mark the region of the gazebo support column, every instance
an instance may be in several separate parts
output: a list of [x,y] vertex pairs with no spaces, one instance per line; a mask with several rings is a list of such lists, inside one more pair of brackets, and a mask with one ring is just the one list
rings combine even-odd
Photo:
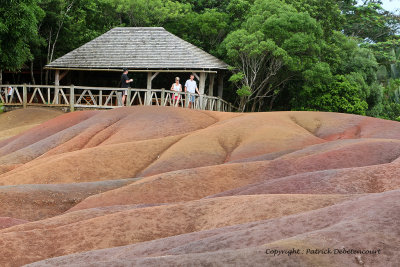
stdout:
[[69,70],[67,70],[60,74],[60,70],[55,70],[55,86],[56,86],[54,98],[53,102],[56,104],[59,104],[59,90],[58,86],[60,85],[60,81],[68,74]]
[[205,72],[200,72],[199,88],[200,98],[199,96],[200,105],[200,109],[204,109],[203,97],[205,90],[205,85],[206,79],[207,77]]
[[205,90],[206,72],[205,74],[205,72],[201,72],[200,74],[199,85],[199,90],[200,94],[204,94]]
[[208,93],[209,96],[213,96],[214,94],[214,85],[215,75],[214,73],[210,73],[210,77]]
[[55,70],[55,90],[53,102],[55,104],[59,104],[59,90],[58,86],[60,85],[60,72],[59,70]]
[[150,105],[151,103],[151,91],[150,91],[152,88],[152,81],[151,76],[152,78],[152,72],[148,72],[147,79],[147,87],[148,91],[146,93],[145,105]]
[[59,70],[55,70],[55,85],[58,86],[59,86],[60,82],[60,71]]
[[224,81],[224,77],[223,74],[220,74],[218,78],[218,98],[219,96],[222,100],[223,95],[223,91],[224,85],[223,86]]
[[152,80],[160,73],[158,72],[157,72],[153,74],[152,72],[148,72],[147,79],[147,87],[148,91],[146,93],[145,105],[151,105],[152,103],[152,95],[151,91],[152,87]]

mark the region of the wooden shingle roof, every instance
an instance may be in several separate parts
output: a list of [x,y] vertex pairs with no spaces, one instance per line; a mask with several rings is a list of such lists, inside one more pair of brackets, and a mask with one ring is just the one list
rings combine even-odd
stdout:
[[52,62],[45,67],[49,69],[61,69],[120,70],[125,67],[130,69],[145,70],[157,69],[162,70],[212,70],[225,69],[229,66],[222,61],[167,31],[161,27],[118,27],[112,29],[104,34]]

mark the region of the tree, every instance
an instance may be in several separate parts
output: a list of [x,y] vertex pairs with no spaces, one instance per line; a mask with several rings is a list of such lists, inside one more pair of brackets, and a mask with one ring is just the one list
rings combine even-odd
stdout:
[[121,16],[121,23],[122,23],[128,26],[142,27],[147,26],[162,26],[171,20],[182,19],[185,15],[190,9],[190,4],[183,4],[179,2],[170,0],[154,0],[150,1],[146,0],[109,0],[114,5],[115,9]]
[[38,37],[37,25],[43,15],[43,11],[37,6],[37,0],[20,0],[16,1],[6,0],[2,2],[0,9],[0,85],[2,82],[2,70],[6,69],[8,70],[15,71],[22,68],[25,62],[32,59],[32,54],[30,50],[30,43],[36,41]]
[[345,17],[345,22],[343,26],[345,35],[357,37],[374,42],[386,41],[391,36],[396,35],[396,34],[400,28],[400,17],[382,8],[382,1],[372,0],[365,0],[360,6],[356,5],[357,1],[342,1],[342,10]]
[[384,42],[375,43],[369,44],[370,43],[362,44],[363,47],[371,49],[373,51],[376,58],[381,67],[378,72],[379,76],[379,80],[386,85],[390,79],[400,79],[400,39],[391,39]]
[[166,25],[166,29],[195,45],[212,54],[217,55],[217,51],[220,43],[221,43],[228,33],[229,20],[229,16],[225,13],[220,12],[216,9],[206,9],[205,11],[199,14],[194,12],[190,12],[186,15],[184,20],[176,20],[173,22]]
[[321,54],[322,61],[311,68],[303,72],[303,83],[299,92],[292,92],[292,97],[291,104],[293,109],[300,110],[317,110],[344,112],[362,114],[367,114],[367,109],[371,109],[379,103],[382,88],[377,82],[377,74],[378,64],[371,50],[359,47],[357,42],[339,32],[334,32],[330,39],[332,41],[323,47]]
[[307,12],[310,16],[318,21],[322,28],[325,35],[330,36],[333,31],[337,31],[341,30],[344,20],[339,7],[338,1],[331,1],[309,0],[285,0],[286,3],[290,4],[296,8],[300,12]]
[[[303,71],[317,61],[322,40],[322,30],[316,20],[310,17],[308,13],[299,12],[294,8],[281,1],[261,0],[256,0],[250,11],[247,19],[241,28],[229,34],[224,41],[224,46],[228,57],[236,72],[230,79],[239,87],[237,92],[240,96],[240,110],[260,110],[267,107],[272,107],[275,98],[296,73]],[[251,108],[246,107],[251,103]]]

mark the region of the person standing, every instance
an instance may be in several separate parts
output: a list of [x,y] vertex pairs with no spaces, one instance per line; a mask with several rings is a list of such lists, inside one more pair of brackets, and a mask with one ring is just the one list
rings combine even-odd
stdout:
[[[129,88],[130,87],[130,83],[134,80],[133,79],[129,79],[128,74],[128,70],[127,68],[123,68],[123,74],[121,76],[121,88]],[[126,104],[125,103],[126,98],[128,90],[126,89],[124,91],[123,89],[122,105]]]
[[[175,83],[173,84],[172,85],[170,90],[172,91],[181,92],[182,90],[182,85],[179,83],[180,79],[181,78],[177,77],[175,79]],[[172,96],[172,98],[174,105],[178,105],[179,103],[180,98],[180,94],[178,93],[174,93]]]
[[196,81],[194,80],[194,76],[192,73],[190,76],[190,79],[186,81],[185,86],[185,92],[189,92],[190,93],[189,98],[189,102],[188,107],[190,108],[192,107],[192,103],[194,103],[195,99],[195,95],[191,95],[194,94],[196,92],[200,95],[197,85]]
[[6,97],[6,99],[8,98],[8,102],[11,103],[12,101],[14,88],[10,85],[9,85],[7,89],[7,93],[8,97]]

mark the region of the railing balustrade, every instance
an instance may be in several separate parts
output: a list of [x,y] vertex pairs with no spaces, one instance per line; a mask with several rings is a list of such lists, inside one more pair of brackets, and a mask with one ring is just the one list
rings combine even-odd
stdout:
[[[122,100],[125,90],[121,88],[92,87],[80,86],[28,85],[0,85],[0,104],[7,106],[42,106],[69,107],[72,111],[78,108],[93,108],[106,109],[120,107],[122,106]],[[161,106],[188,107],[190,99],[194,97],[195,99],[191,106],[195,109],[218,111],[223,111],[228,112],[233,111],[234,107],[229,103],[218,97],[179,92],[162,89],[148,89],[128,88],[126,99],[124,105],[128,106],[139,105],[144,105],[148,106],[152,105]]]

